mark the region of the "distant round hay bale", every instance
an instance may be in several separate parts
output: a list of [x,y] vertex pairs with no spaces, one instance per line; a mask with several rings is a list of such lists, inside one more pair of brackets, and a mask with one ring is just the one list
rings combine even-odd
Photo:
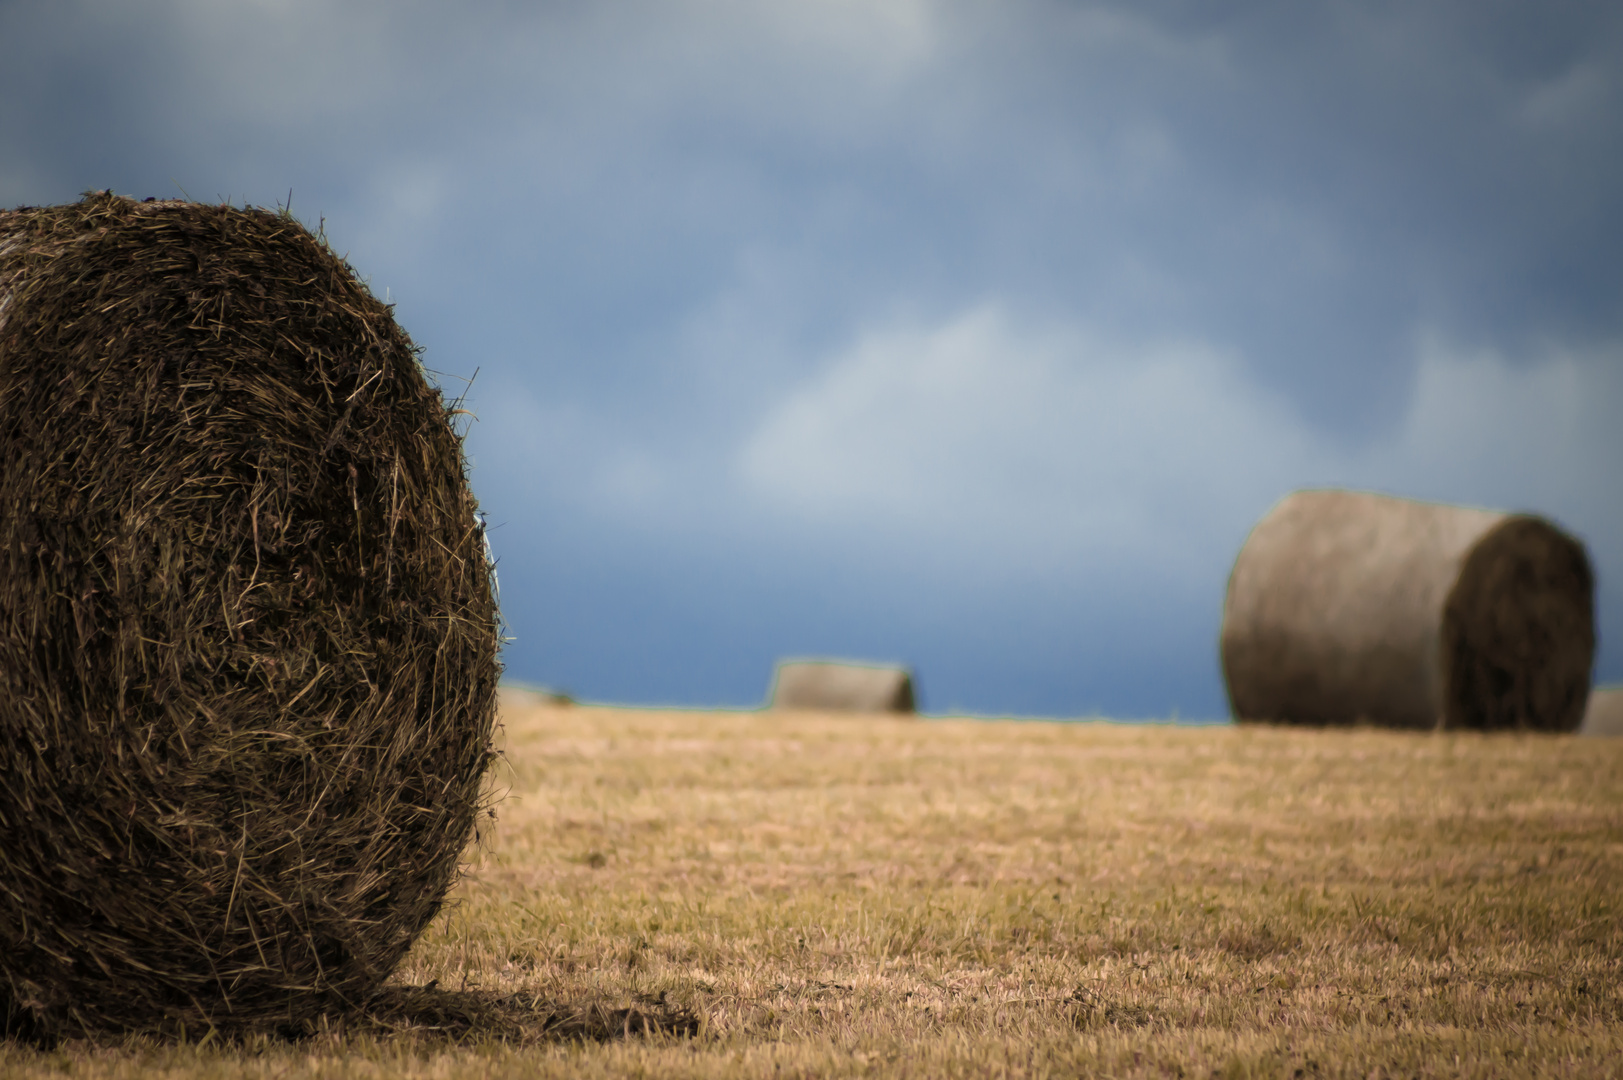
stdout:
[[833,661],[782,661],[776,667],[771,698],[772,708],[909,714],[915,711],[914,687],[911,673],[902,667]]
[[1233,714],[1238,719],[1332,725],[1364,722],[1392,727],[1575,730],[1583,716],[1594,648],[1593,575],[1583,545],[1542,519],[1344,491],[1301,491],[1284,498],[1255,526],[1236,560],[1228,585],[1221,637],[1222,662]]
[[1579,729],[1581,734],[1604,736],[1623,736],[1623,686],[1594,687],[1590,693],[1583,721]]
[[286,214],[175,202],[138,203],[102,193],[72,205],[0,212],[0,766],[0,1022],[40,1037],[122,1030],[298,1030],[318,1014],[356,1006],[383,981],[441,905],[483,802],[499,669],[489,562],[447,405],[426,380],[411,342],[343,261]]

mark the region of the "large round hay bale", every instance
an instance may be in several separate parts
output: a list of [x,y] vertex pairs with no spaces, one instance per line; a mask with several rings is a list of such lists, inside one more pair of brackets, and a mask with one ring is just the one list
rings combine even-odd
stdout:
[[1623,736],[1623,686],[1607,686],[1592,688],[1583,721],[1579,729],[1581,734],[1613,737]]
[[915,696],[911,672],[899,666],[822,660],[780,661],[776,668],[770,698],[773,709],[786,709],[894,713],[908,714],[915,711]]
[[297,1030],[319,1013],[355,1006],[379,985],[441,905],[483,802],[498,673],[496,617],[486,549],[446,404],[426,380],[411,342],[343,261],[286,214],[175,202],[138,203],[104,193],[73,205],[0,212],[0,788],[0,1019],[41,1036],[137,1029]]
[[1233,714],[1238,719],[1333,725],[1364,722],[1392,727],[1575,730],[1583,716],[1594,648],[1592,570],[1582,544],[1542,519],[1337,490],[1313,490],[1286,496],[1255,526],[1236,560],[1228,585],[1221,637],[1222,662]]

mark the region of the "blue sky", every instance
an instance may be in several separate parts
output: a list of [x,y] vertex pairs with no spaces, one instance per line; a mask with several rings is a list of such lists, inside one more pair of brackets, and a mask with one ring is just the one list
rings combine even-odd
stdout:
[[1217,716],[1224,710],[1215,643],[1227,570],[1250,525],[1289,489],[1332,483],[1549,515],[1585,540],[1599,572],[1602,680],[1623,680],[1623,27],[1623,9],[1599,3],[1077,3],[848,0],[440,4],[409,0],[89,3],[0,1],[0,204],[67,202],[86,189],[277,205],[326,230],[458,391],[471,373],[473,483],[491,520],[510,632],[509,675],[602,701],[744,706],[761,700],[776,656],[826,654],[914,664],[925,709],[1046,715]]

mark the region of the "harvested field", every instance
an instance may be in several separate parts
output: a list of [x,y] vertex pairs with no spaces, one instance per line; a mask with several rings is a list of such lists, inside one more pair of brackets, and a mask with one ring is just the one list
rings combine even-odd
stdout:
[[491,847],[396,975],[405,983],[375,1004],[370,1018],[296,1042],[164,1046],[140,1041],[0,1049],[0,1074],[126,1076],[1067,1076],[1095,1072],[1134,1076],[1603,1076],[1623,1072],[1623,742],[1535,734],[909,720],[852,723],[847,715],[641,711],[552,706],[510,694],[504,713],[510,793]]

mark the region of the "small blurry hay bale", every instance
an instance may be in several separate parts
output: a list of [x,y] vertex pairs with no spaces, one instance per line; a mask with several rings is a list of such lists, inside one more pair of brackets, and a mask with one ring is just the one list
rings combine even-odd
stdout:
[[813,661],[780,661],[776,668],[771,696],[771,707],[778,709],[822,710],[910,714],[915,711],[914,685],[910,672],[900,667],[835,661],[817,660]]
[[1255,526],[1236,560],[1228,586],[1221,637],[1222,665],[1235,718],[1331,725],[1364,722],[1392,727],[1575,730],[1583,717],[1594,648],[1593,575],[1583,545],[1542,519],[1338,490],[1300,491],[1284,498]]
[[425,378],[412,343],[346,264],[287,214],[176,202],[138,203],[103,193],[66,206],[0,212],[0,798],[0,1022],[38,1038],[127,1030],[301,1031],[316,1015],[356,1007],[381,984],[441,905],[480,812],[494,720],[498,635],[487,552],[447,404]]
[[1623,736],[1623,686],[1596,687],[1591,690],[1583,722],[1579,730],[1581,734],[1605,736]]

